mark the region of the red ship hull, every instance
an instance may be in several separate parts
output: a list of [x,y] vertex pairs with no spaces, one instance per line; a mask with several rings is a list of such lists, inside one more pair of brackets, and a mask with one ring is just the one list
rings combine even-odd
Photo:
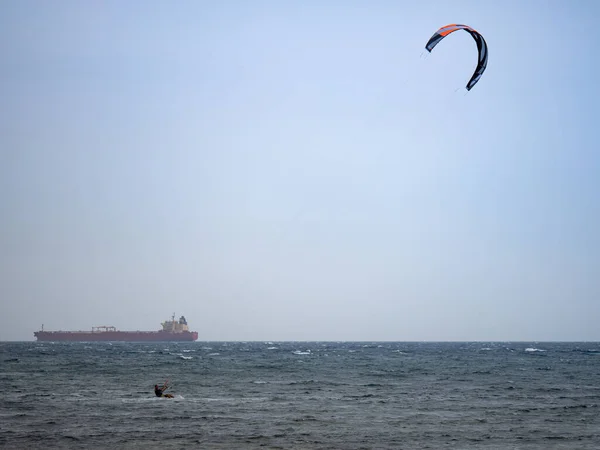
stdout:
[[57,342],[61,341],[76,342],[104,342],[108,341],[121,342],[190,342],[198,340],[198,333],[187,331],[180,332],[158,331],[99,331],[95,332],[77,331],[38,331],[33,333],[38,341],[52,341]]

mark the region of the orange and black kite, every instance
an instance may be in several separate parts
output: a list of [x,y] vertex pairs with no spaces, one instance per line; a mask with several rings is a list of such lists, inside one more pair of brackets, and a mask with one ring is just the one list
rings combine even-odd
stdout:
[[488,51],[486,42],[482,35],[472,28],[466,25],[456,24],[450,24],[441,28],[432,35],[425,48],[430,52],[442,39],[451,33],[458,30],[465,30],[471,35],[477,44],[478,52],[478,64],[471,78],[465,87],[469,92],[479,80],[486,69],[488,57]]

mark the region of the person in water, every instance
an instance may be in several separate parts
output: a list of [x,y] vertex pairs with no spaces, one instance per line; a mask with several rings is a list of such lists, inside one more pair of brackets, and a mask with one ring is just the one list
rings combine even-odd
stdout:
[[164,391],[169,387],[166,385],[162,385],[164,386],[160,387],[156,384],[154,388],[155,395],[158,397],[163,397],[164,395]]

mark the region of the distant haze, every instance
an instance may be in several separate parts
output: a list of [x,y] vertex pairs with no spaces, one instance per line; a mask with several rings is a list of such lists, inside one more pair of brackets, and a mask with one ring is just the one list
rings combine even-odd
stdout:
[[[35,330],[85,330],[109,324],[123,330],[155,330],[172,315],[183,316],[203,340],[600,340],[600,237],[599,53],[595,33],[600,12],[600,1],[328,1],[178,2],[130,1],[80,2],[6,1],[0,7],[0,340],[32,340]],[[455,32],[428,54],[423,47],[434,32],[447,23],[464,23],[483,33],[489,46],[489,66],[478,84],[467,94],[464,88],[475,67],[478,49],[467,32]]]

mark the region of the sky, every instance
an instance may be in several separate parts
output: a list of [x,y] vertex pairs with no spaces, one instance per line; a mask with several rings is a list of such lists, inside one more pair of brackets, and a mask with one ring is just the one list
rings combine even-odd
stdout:
[[[316,0],[279,2],[274,0],[48,2],[27,0],[2,2],[0,14],[0,341],[30,341],[43,324],[45,330],[86,330],[108,324],[123,330],[157,330],[172,314],[185,316],[202,341],[548,341],[600,341],[600,156],[598,117],[600,55],[594,35],[600,15],[600,3],[593,1],[468,1]],[[450,22],[473,26],[488,42],[489,60],[486,72],[471,92],[464,89],[478,61],[476,44],[467,32],[452,33],[429,54],[424,45],[436,30]]]

